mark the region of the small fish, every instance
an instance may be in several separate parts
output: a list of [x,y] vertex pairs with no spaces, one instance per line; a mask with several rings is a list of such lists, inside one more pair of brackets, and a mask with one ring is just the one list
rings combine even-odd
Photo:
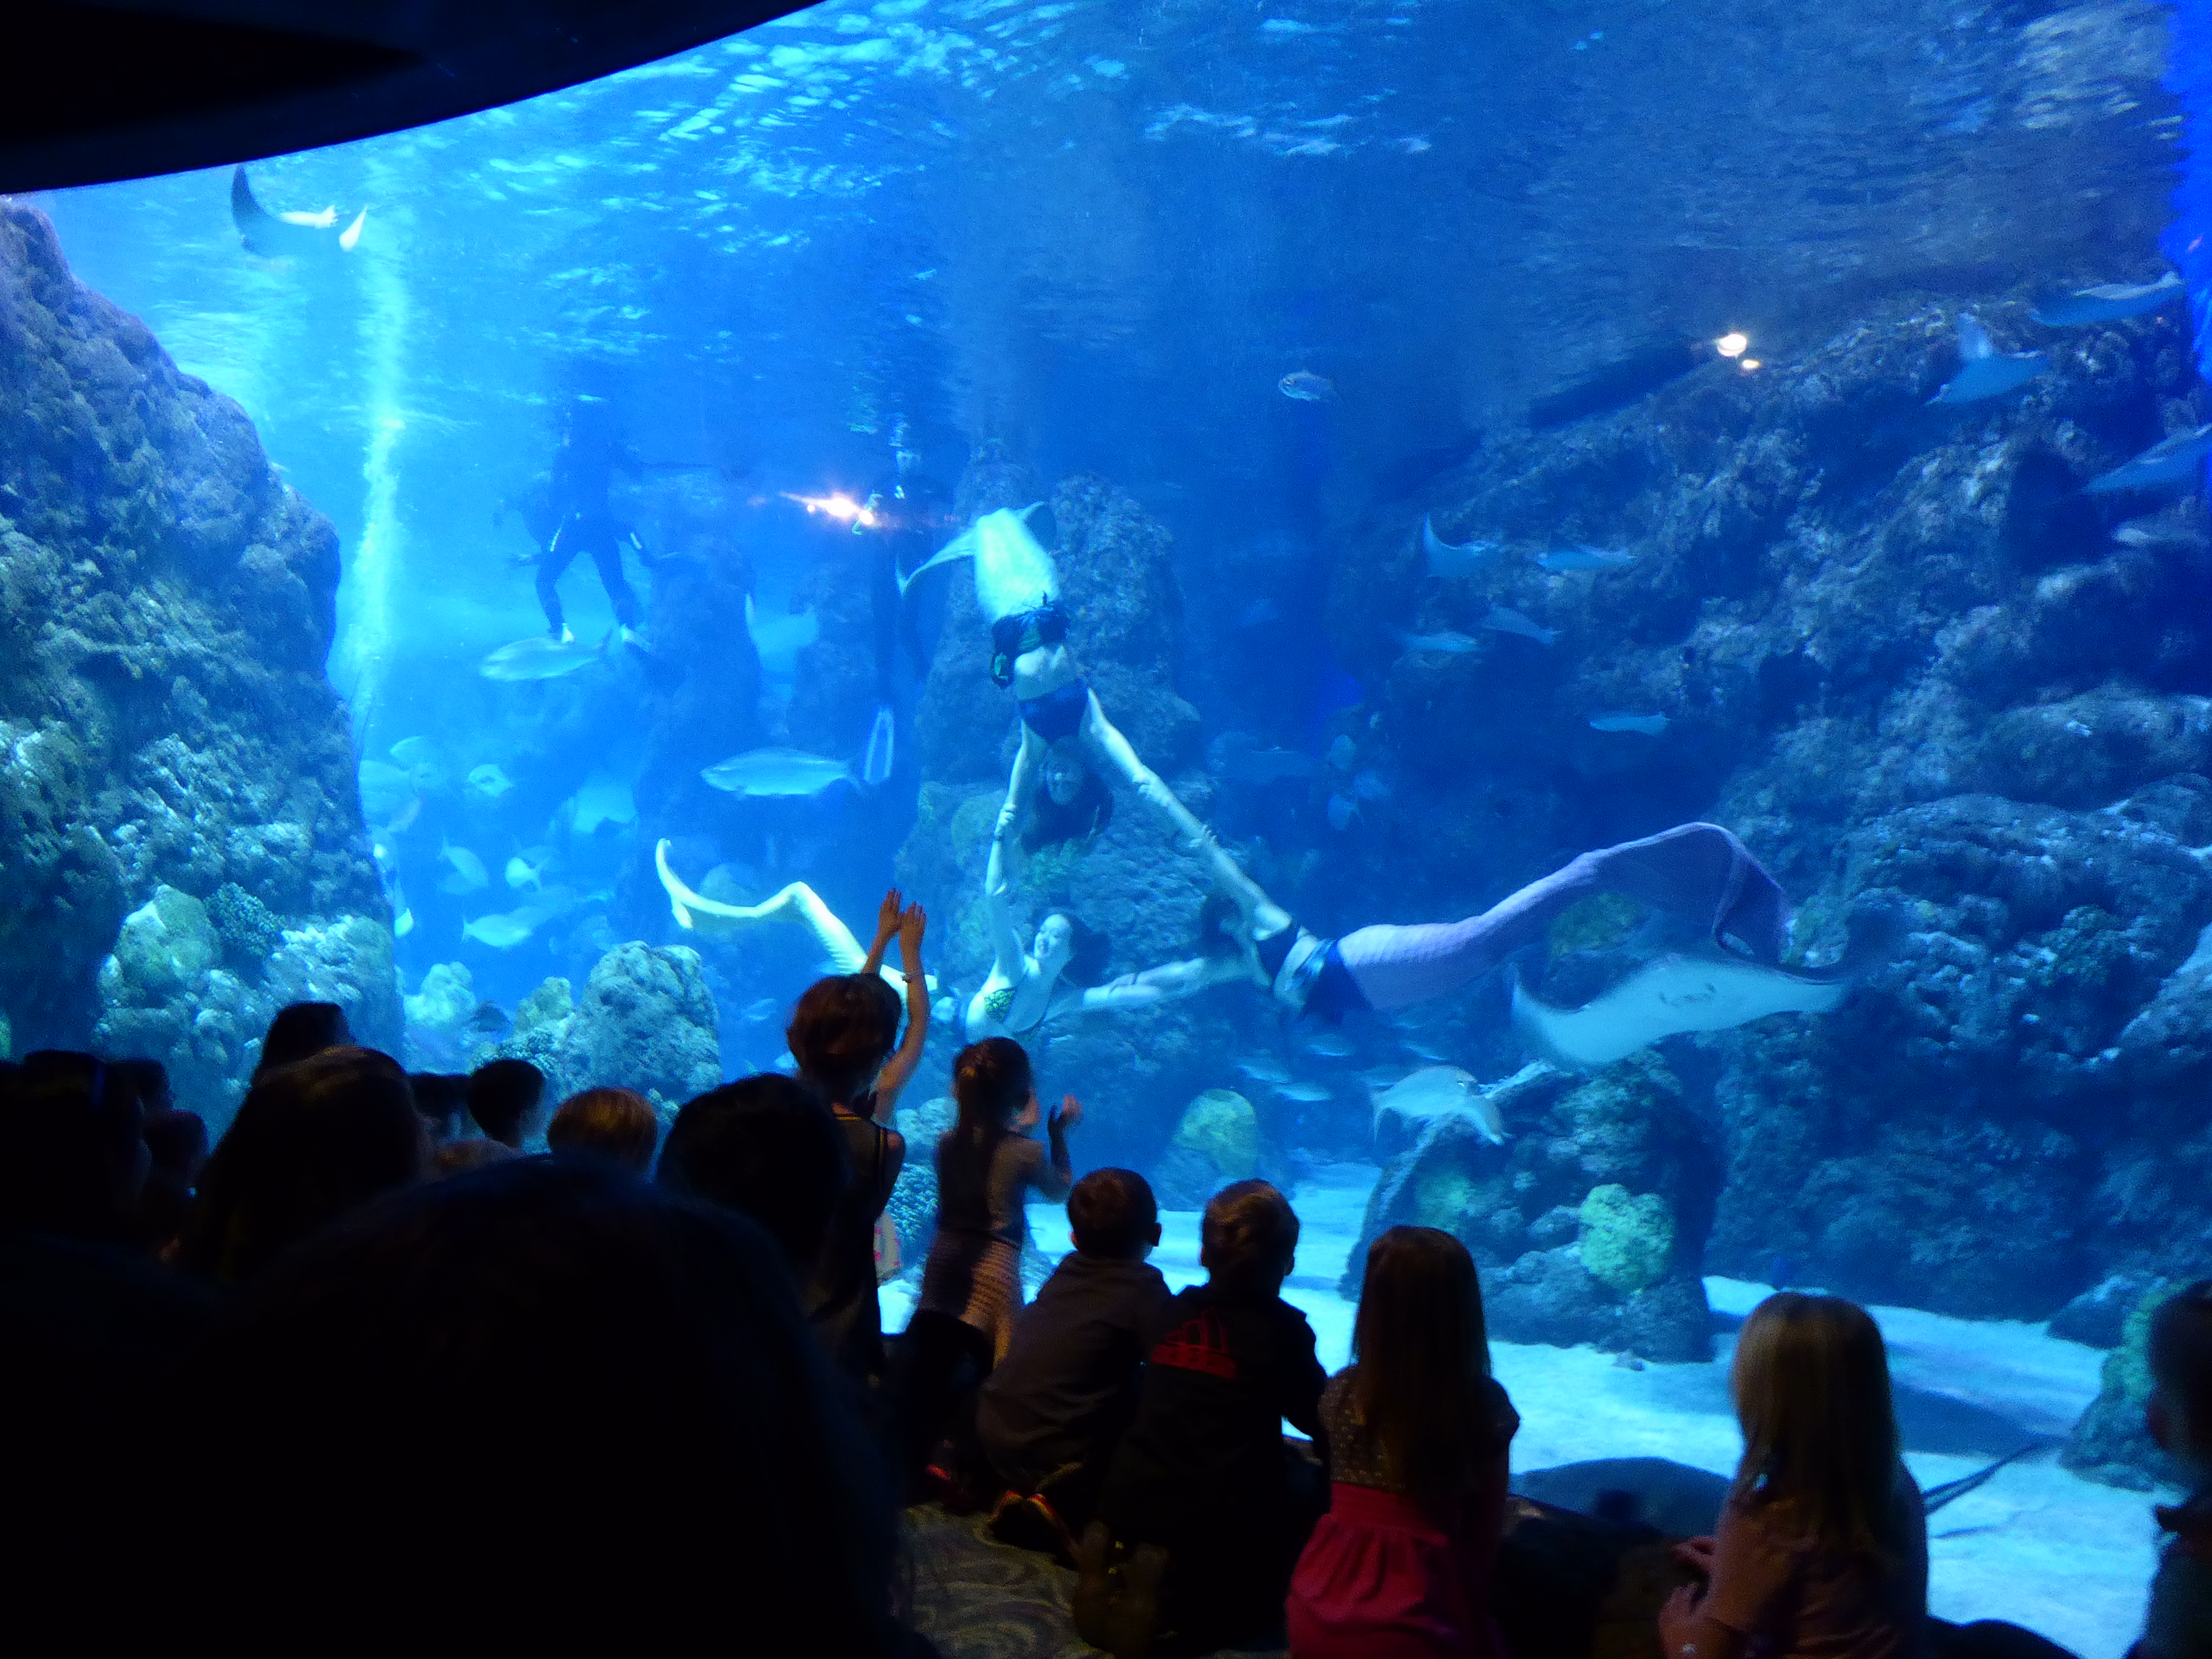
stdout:
[[1446,1117],[1470,1121],[1491,1144],[1502,1144],[1506,1137],[1498,1108],[1470,1073],[1455,1066],[1437,1065],[1417,1071],[1375,1097],[1374,1125],[1377,1129],[1385,1113],[1394,1115],[1417,1128]]
[[465,1034],[483,1041],[498,1041],[511,1027],[511,1020],[495,1002],[481,1000],[461,1028]]
[[521,912],[507,915],[493,914],[466,922],[462,930],[463,937],[501,951],[512,949],[532,936],[535,926]]
[[803,798],[817,795],[841,782],[855,782],[851,771],[839,761],[787,747],[767,747],[743,753],[703,770],[700,775],[711,787],[737,794],[760,797]]
[[1357,756],[1357,744],[1349,735],[1339,734],[1329,745],[1325,758],[1330,766],[1340,770],[1349,770],[1353,764]]
[[1389,785],[1375,769],[1366,769],[1355,775],[1352,781],[1352,793],[1356,800],[1373,802],[1388,799],[1393,793]]
[[591,836],[605,823],[625,824],[635,821],[638,813],[629,784],[606,773],[592,775],[571,801],[571,829],[575,835]]
[[1534,556],[1534,562],[1553,573],[1566,573],[1618,568],[1633,562],[1636,555],[1625,550],[1605,549],[1583,544],[1571,549],[1549,550]]
[[1273,1092],[1281,1097],[1298,1103],[1311,1104],[1332,1099],[1332,1092],[1326,1088],[1308,1083],[1287,1082],[1275,1085]]
[[1444,630],[1434,633],[1420,635],[1401,633],[1398,637],[1407,650],[1455,655],[1471,653],[1478,648],[1478,642],[1469,636],[1455,630]]
[[2039,302],[2031,313],[2036,321],[2047,326],[2072,326],[2134,318],[2155,311],[2185,291],[2185,283],[2179,274],[2170,270],[2152,283],[2138,284],[2106,283],[2081,289]]
[[1443,1052],[1429,1043],[1411,1039],[1401,1041],[1401,1047],[1409,1054],[1419,1059],[1433,1063],[1443,1061],[1446,1058]]
[[2046,371],[2050,362],[2044,353],[2034,351],[2009,354],[1998,354],[1985,329],[1972,315],[1961,314],[1959,323],[1960,372],[1928,401],[1932,404],[1957,405],[1987,400],[2009,392]]
[[895,720],[893,710],[887,705],[879,705],[876,710],[864,754],[861,781],[870,786],[878,785],[890,779],[895,765]]
[[478,890],[489,885],[489,874],[481,859],[471,850],[441,840],[440,859],[452,866],[454,874],[441,883],[441,890],[452,893],[462,893]]
[[542,868],[519,854],[510,858],[505,867],[504,877],[507,884],[510,889],[518,890],[526,887],[535,890],[543,890]]
[[1354,1045],[1347,1039],[1338,1034],[1331,1032],[1319,1032],[1307,1039],[1305,1046],[1311,1054],[1328,1059],[1343,1059],[1350,1057],[1355,1051]]
[[1517,611],[1493,605],[1480,624],[1488,629],[1522,635],[1545,646],[1551,646],[1559,635],[1559,630],[1541,626]]
[[1425,514],[1422,524],[1422,544],[1426,567],[1431,574],[1448,580],[1471,575],[1503,551],[1503,543],[1476,538],[1457,545],[1443,542],[1435,532],[1431,517]]
[[397,836],[411,828],[420,817],[424,806],[424,799],[420,793],[411,797],[393,815],[385,827],[386,834]]
[[2086,492],[2102,493],[2117,490],[2148,489],[2195,481],[2209,453],[2212,454],[2212,422],[2170,435],[2123,465],[2095,478],[2083,487]]
[[1286,374],[1278,383],[1278,389],[1284,396],[1296,401],[1317,403],[1338,401],[1338,395],[1333,382],[1327,378],[1300,369]]
[[540,635],[498,647],[483,659],[477,670],[482,678],[502,683],[537,681],[567,676],[603,658],[602,649]]
[[412,932],[416,921],[399,884],[395,878],[391,888],[391,902],[393,914],[392,933],[395,939],[404,938]]
[[2112,532],[2112,540],[2118,544],[2148,550],[2159,549],[2202,549],[2207,545],[2207,532],[2201,526],[2191,522],[2178,522],[2162,514],[2136,519],[2120,525]]
[[514,787],[512,781],[497,764],[487,763],[471,769],[466,780],[471,787],[490,799],[496,799]]
[[1289,1080],[1290,1073],[1272,1060],[1263,1055],[1237,1061],[1237,1071],[1256,1082],[1268,1084],[1282,1083]]
[[741,1017],[745,1022],[756,1024],[764,1023],[776,1018],[782,1006],[774,998],[762,998],[750,1004],[744,1010]]
[[414,791],[413,780],[405,769],[380,760],[365,759],[359,763],[357,775],[362,805],[368,812],[380,816],[396,811]]
[[1634,732],[1654,737],[1662,734],[1668,728],[1669,720],[1663,714],[1640,714],[1626,712],[1612,712],[1592,717],[1588,723],[1592,729],[1607,733]]
[[1340,832],[1346,830],[1354,817],[1358,815],[1358,810],[1353,801],[1340,793],[1331,793],[1326,805],[1326,817],[1332,829]]
[[415,736],[401,739],[391,745],[388,751],[392,760],[410,770],[436,767],[441,757],[434,741],[425,736]]

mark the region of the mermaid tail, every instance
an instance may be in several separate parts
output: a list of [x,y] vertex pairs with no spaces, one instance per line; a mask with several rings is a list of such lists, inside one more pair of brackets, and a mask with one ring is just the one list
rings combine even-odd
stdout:
[[1732,938],[1741,953],[1769,964],[1779,961],[1787,939],[1788,903],[1779,887],[1735,836],[1721,826],[1693,822],[1644,839],[1584,853],[1560,869],[1523,887],[1484,913],[1453,923],[1365,926],[1338,940],[1336,953],[1370,1006],[1385,1011],[1443,995],[1463,986],[1544,934],[1553,920],[1573,902],[1598,890],[1619,892],[1652,907],[1705,923],[1716,944]]
[[[672,870],[667,857],[670,842],[664,838],[655,845],[656,870],[671,902],[672,914],[679,927],[693,931],[702,918],[738,925],[753,924],[792,914],[812,932],[830,963],[838,974],[859,973],[866,964],[866,951],[806,883],[794,882],[756,905],[738,906],[708,899],[689,888]],[[878,970],[895,988],[903,988],[903,975],[886,965]]]

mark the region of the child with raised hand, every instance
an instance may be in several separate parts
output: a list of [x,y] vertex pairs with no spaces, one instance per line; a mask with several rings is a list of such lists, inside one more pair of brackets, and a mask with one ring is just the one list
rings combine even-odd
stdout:
[[[834,1361],[850,1376],[866,1382],[884,1371],[878,1264],[879,1223],[905,1160],[905,1139],[886,1124],[897,1097],[919,1065],[929,1024],[929,999],[920,957],[927,915],[893,888],[882,901],[876,938],[860,973],[820,980],[801,996],[786,1034],[801,1081],[812,1086],[827,1104],[842,1140],[852,1177],[838,1206],[821,1261],[805,1287],[810,1321]],[[909,1020],[904,1042],[898,1042],[898,998],[877,971],[890,939],[899,939]]]
[[956,1380],[964,1367],[979,1383],[1006,1351],[1024,1297],[1019,1261],[1028,1235],[1024,1200],[1032,1189],[1048,1200],[1065,1200],[1074,1183],[1065,1135],[1081,1122],[1081,1105],[1070,1095],[1047,1120],[1048,1140],[1043,1146],[1026,1133],[1041,1115],[1030,1060],[1018,1042],[1003,1036],[969,1044],[955,1059],[953,1083],[957,1121],[939,1139],[935,1157],[939,1197],[937,1226],[908,1340],[906,1459],[908,1478],[919,1476],[957,1407]]
[[1318,1470],[1285,1443],[1279,1425],[1285,1419],[1310,1437],[1321,1435],[1320,1399],[1327,1380],[1307,1319],[1279,1295],[1294,1261],[1300,1225],[1289,1203],[1274,1187],[1257,1180],[1234,1182],[1216,1194],[1203,1214],[1200,1260],[1210,1278],[1170,1300],[1156,1325],[1139,1391],[1137,1420],[1121,1443],[1095,1521],[1081,1538],[1073,1612],[1079,1635],[1124,1659],[1167,1640],[1183,1651],[1206,1651],[1279,1630],[1292,1568],[1323,1505]]
[[1487,1592],[1506,1508],[1509,1449],[1519,1419],[1503,1388],[1492,1377],[1479,1279],[1470,1253],[1451,1235],[1427,1227],[1396,1226],[1381,1235],[1369,1250],[1353,1338],[1354,1363],[1329,1382],[1320,1407],[1333,1480],[1332,1499],[1297,1564],[1286,1609],[1290,1645],[1299,1659],[1501,1659],[1504,1650],[1489,1613]]
[[1730,1382],[1746,1449],[1714,1535],[1678,1546],[1678,1555],[1708,1580],[1702,1592],[1686,1585],[1672,1595],[1659,1614],[1659,1632],[1668,1656],[1734,1659],[1754,1653],[1843,1655],[1856,1659],[1909,1659],[1921,1652],[1926,1632],[1927,1544],[1921,1494],[1900,1459],[1885,1349],[1879,1329],[1865,1310],[1842,1298],[1781,1291],[1759,1304],[1740,1331]]
[[2184,1504],[2156,1510],[2159,1524],[2173,1537],[2161,1550],[2142,1635],[2130,1659],[2194,1659],[2212,1653],[2212,1279],[2193,1283],[2160,1305],[2152,1317],[2148,1349],[2154,1388],[2146,1412],[2148,1429],[2156,1442],[2187,1471],[2193,1490]]

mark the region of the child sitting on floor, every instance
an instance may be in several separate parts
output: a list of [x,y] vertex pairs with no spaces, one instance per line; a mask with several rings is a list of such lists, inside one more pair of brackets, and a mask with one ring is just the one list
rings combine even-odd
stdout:
[[1114,1449],[1134,1416],[1136,1389],[1149,1334],[1170,1297],[1164,1278],[1146,1260],[1161,1238],[1156,1200],[1148,1182],[1134,1171],[1109,1168],[1092,1171],[1076,1184],[1066,1205],[1075,1251],[1064,1258],[1016,1322],[1011,1346],[979,1395],[976,1426],[981,1448],[1007,1491],[993,1517],[992,1532],[1001,1540],[1073,1559],[1073,1540],[1090,1518]]
[[1137,1420],[1121,1444],[1095,1521],[1082,1536],[1074,1612],[1079,1634],[1122,1659],[1141,1659],[1157,1640],[1182,1651],[1204,1651],[1279,1630],[1292,1568],[1323,1505],[1319,1470],[1283,1442],[1281,1421],[1317,1437],[1321,1394],[1327,1381],[1306,1317],[1279,1294],[1293,1263],[1300,1224],[1285,1198],[1266,1182],[1246,1180],[1224,1188],[1206,1208],[1200,1258],[1209,1280],[1174,1297],[1160,1316],[1140,1385]]
[[2192,1284],[2160,1305],[2152,1317],[2148,1348],[2154,1391],[2146,1413],[2151,1435],[2188,1472],[2193,1492],[2183,1504],[2155,1511],[2160,1527],[2174,1535],[2161,1551],[2142,1636],[2130,1659],[2191,1659],[2212,1652],[2212,1279]]
[[1518,1426],[1517,1413],[1492,1376],[1477,1269],[1463,1243],[1430,1227],[1395,1226],[1370,1248],[1354,1331],[1354,1364],[1331,1381],[1321,1402],[1333,1483],[1330,1512],[1322,1517],[1296,1569],[1286,1614],[1291,1646],[1300,1659],[1501,1659],[1504,1651],[1487,1610],[1487,1590],[1505,1513],[1510,1443]]
[[1703,1594],[1686,1585],[1670,1595],[1657,1620],[1668,1655],[1693,1650],[1697,1659],[1736,1659],[1753,1652],[1845,1654],[1858,1659],[1912,1659],[1924,1643],[1928,1558],[1923,1498],[1900,1457],[1884,1341],[1865,1310],[1842,1298],[1780,1291],[1759,1304],[1740,1331],[1730,1382],[1746,1448],[1715,1535],[1678,1546],[1680,1558],[1708,1579]]

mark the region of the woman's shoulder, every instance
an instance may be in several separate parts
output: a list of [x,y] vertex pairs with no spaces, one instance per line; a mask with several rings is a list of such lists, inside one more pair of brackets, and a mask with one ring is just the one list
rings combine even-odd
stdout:
[[1480,1414],[1480,1420],[1486,1422],[1500,1447],[1510,1443],[1517,1433],[1520,1424],[1519,1415],[1504,1386],[1492,1376],[1483,1376],[1477,1380],[1475,1389],[1475,1407]]

